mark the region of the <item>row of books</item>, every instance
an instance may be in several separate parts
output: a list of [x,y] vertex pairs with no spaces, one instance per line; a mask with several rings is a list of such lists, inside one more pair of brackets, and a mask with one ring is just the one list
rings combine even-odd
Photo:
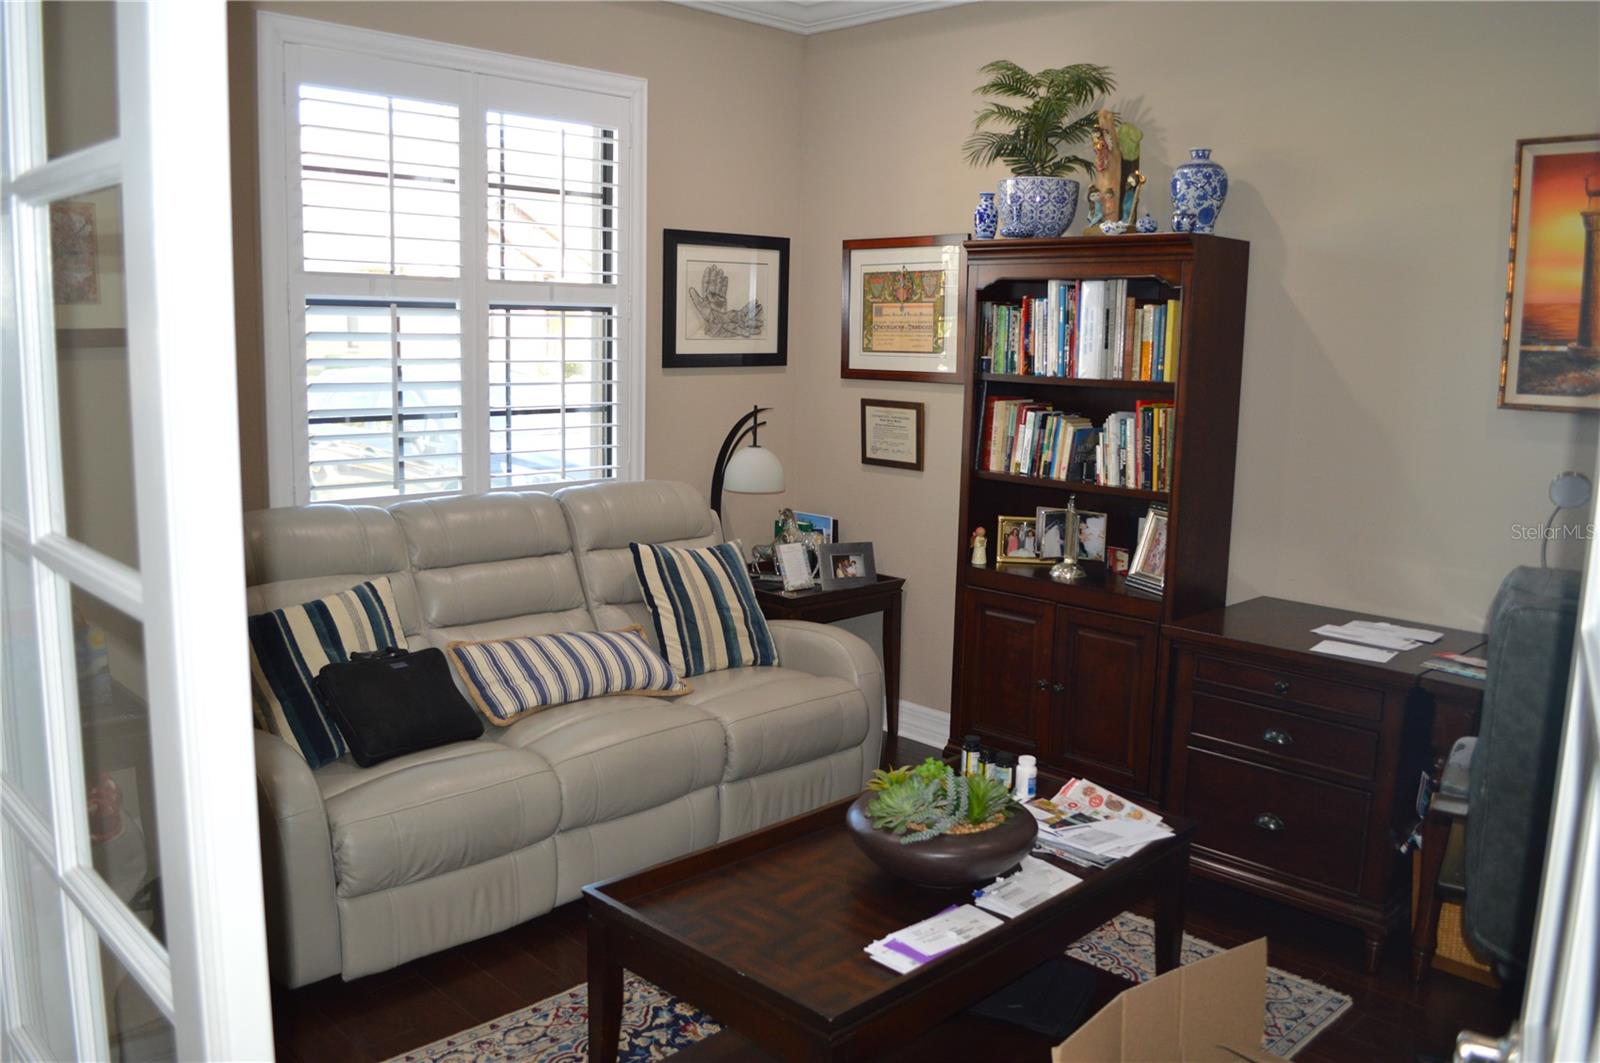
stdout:
[[1049,404],[1027,398],[986,397],[977,455],[979,470],[1054,480],[1084,482],[1159,491],[1168,490],[1173,440],[1174,410],[1171,402],[1140,401],[1133,411],[1113,412],[1099,428],[1088,417],[1056,409]]
[[1129,293],[1127,279],[1048,281],[1045,297],[1025,297],[1018,303],[984,303],[979,352],[986,372],[1066,378],[1175,381],[1181,331],[1181,299],[1142,302]]
[[1169,489],[1175,413],[1172,403],[1142,401],[1135,404],[1135,411],[1113,413],[1107,419],[1097,441],[1094,480],[1099,484],[1165,491]]

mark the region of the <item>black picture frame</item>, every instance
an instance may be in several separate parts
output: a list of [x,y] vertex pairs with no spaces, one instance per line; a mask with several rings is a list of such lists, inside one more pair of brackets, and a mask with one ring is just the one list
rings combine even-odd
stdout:
[[[663,230],[662,365],[663,369],[786,365],[789,312],[790,238],[671,229]],[[775,314],[764,308],[761,331],[755,336],[689,336],[691,322],[705,320],[698,316],[699,278],[693,278],[687,256],[698,254],[708,267],[746,269],[754,287],[759,269],[776,270],[776,282],[762,281],[778,303]],[[725,302],[738,303],[739,309],[729,311],[728,325],[736,331],[751,326],[748,317],[740,319],[740,310],[760,301],[754,297],[743,302],[719,292]],[[718,249],[731,252],[720,260],[715,256]],[[729,270],[723,270],[723,283],[727,284]],[[707,293],[713,301],[718,294]]]

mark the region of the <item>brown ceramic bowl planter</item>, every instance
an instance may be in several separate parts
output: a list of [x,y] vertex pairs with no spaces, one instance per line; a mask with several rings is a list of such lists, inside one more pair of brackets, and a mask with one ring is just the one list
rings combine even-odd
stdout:
[[1016,867],[1024,856],[1032,850],[1038,827],[1033,815],[1017,810],[994,828],[967,834],[948,834],[912,844],[903,844],[899,835],[873,827],[865,811],[877,794],[869,791],[852,803],[847,812],[847,825],[856,844],[874,862],[891,874],[916,884],[931,887],[952,887],[990,880]]

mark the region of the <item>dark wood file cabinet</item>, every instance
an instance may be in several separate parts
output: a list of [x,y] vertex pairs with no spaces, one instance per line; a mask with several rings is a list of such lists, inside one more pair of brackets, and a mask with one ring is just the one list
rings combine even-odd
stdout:
[[1374,616],[1271,598],[1260,598],[1167,625],[1163,630],[1172,710],[1171,766],[1164,804],[1197,822],[1192,865],[1195,871],[1357,926],[1364,932],[1367,969],[1374,970],[1386,936],[1407,921],[1409,864],[1396,849],[1415,819],[1413,804],[1419,772],[1431,759],[1432,698],[1418,685],[1419,665],[1435,652],[1465,652],[1482,642],[1482,635],[1425,624],[1410,625],[1446,631],[1442,640],[1379,664],[1314,654],[1315,627]]

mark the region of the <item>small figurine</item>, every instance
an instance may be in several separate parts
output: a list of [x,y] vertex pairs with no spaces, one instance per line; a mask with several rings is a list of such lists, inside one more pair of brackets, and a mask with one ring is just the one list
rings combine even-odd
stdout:
[[1083,231],[1083,235],[1092,235],[1098,232],[1100,224],[1104,217],[1104,214],[1099,189],[1091,188],[1087,194],[1087,198],[1090,208],[1086,226]]
[[1124,195],[1122,215],[1122,219],[1131,223],[1137,216],[1138,203],[1146,177],[1140,171],[1134,170],[1128,177],[1126,182],[1127,190]]
[[1106,235],[1121,235],[1126,233],[1128,228],[1128,222],[1125,220],[1108,220],[1102,222],[1099,227],[1102,233]]
[[977,526],[971,536],[971,564],[975,567],[987,567],[987,540],[986,529],[982,526]]
[[1154,233],[1158,231],[1158,224],[1155,218],[1148,212],[1138,218],[1136,225],[1136,231],[1140,233]]

